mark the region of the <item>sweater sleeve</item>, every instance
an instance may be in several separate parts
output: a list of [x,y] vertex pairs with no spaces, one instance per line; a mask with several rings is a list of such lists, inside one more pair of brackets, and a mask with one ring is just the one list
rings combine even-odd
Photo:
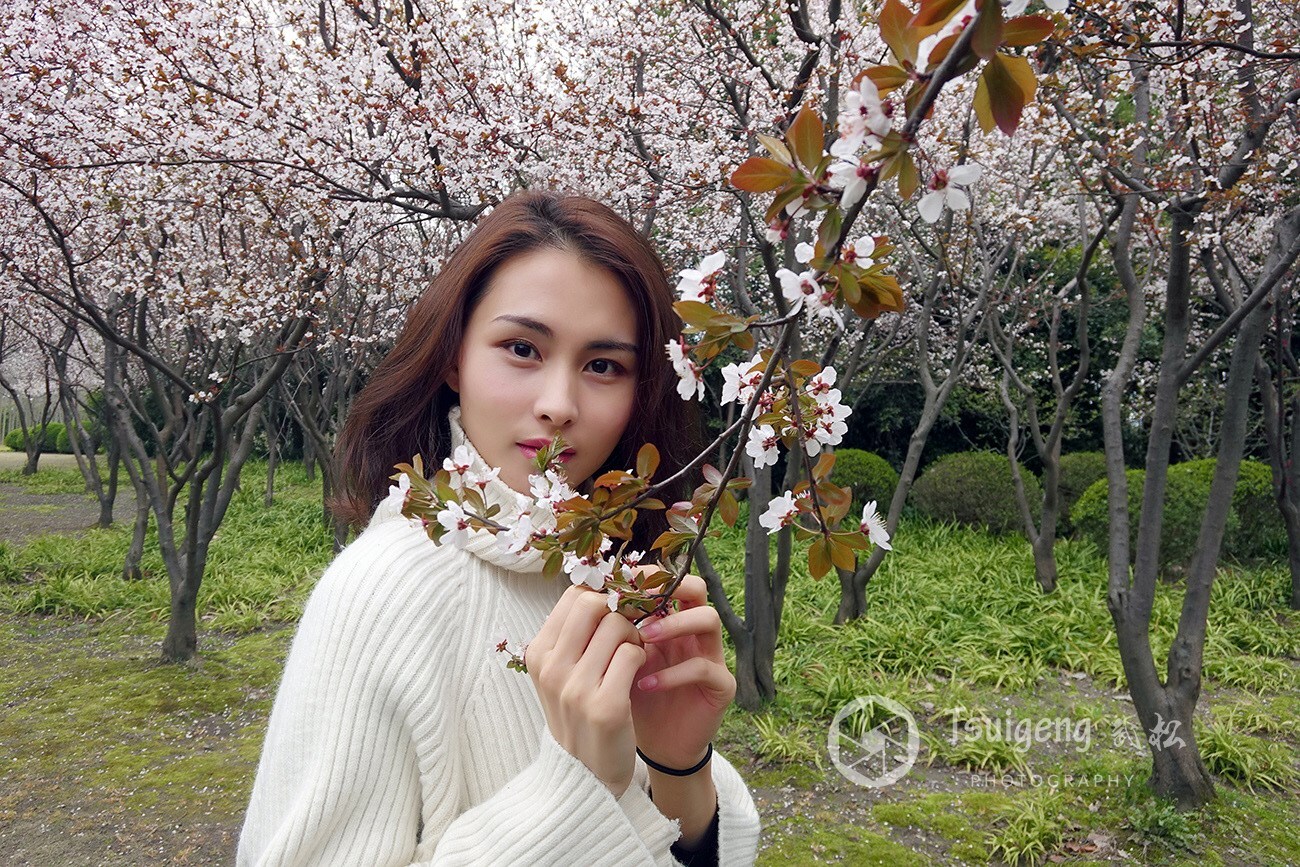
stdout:
[[[336,559],[319,583],[303,613],[272,713],[237,856],[237,865],[287,865],[550,864],[673,865],[669,847],[679,834],[679,824],[661,814],[638,785],[616,799],[592,772],[542,729],[536,758],[488,799],[470,808],[463,800],[462,774],[470,771],[457,746],[453,682],[459,671],[455,643],[464,575],[430,573],[430,561],[453,561],[402,521],[369,530]],[[411,707],[421,706],[429,731],[413,732]],[[434,748],[416,749],[416,736]]]
[[[751,794],[742,777],[720,752],[714,750],[711,762],[711,769],[719,807],[714,819],[716,830],[711,826],[709,837],[716,840],[716,850],[706,855],[702,851],[690,863],[694,865],[718,864],[722,867],[743,867],[754,864],[757,856],[761,830],[760,819]],[[644,785],[646,801],[651,799],[647,771],[643,761],[638,757],[635,779]]]

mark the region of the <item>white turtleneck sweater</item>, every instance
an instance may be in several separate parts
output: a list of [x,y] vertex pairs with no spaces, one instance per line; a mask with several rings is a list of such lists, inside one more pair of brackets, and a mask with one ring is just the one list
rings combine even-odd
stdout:
[[[670,847],[679,835],[679,823],[662,815],[648,795],[648,770],[638,756],[632,784],[618,799],[584,764],[560,746],[550,733],[531,677],[508,669],[495,645],[507,638],[516,646],[533,638],[570,582],[566,576],[546,579],[537,553],[505,554],[489,534],[475,535],[464,549],[434,543],[400,514],[401,495],[391,495],[379,505],[367,529],[334,560],[312,593],[295,636],[272,713],[237,855],[237,865],[410,865],[414,864],[533,865],[673,865]],[[761,826],[750,793],[737,771],[716,750],[710,764],[718,798],[720,865],[752,864]],[[505,518],[522,505],[514,492],[499,481],[488,488],[489,501],[502,505]],[[453,444],[467,444],[453,413]]]

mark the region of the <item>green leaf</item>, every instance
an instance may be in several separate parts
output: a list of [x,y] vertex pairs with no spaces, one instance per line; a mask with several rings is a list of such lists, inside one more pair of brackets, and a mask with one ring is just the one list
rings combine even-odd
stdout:
[[786,188],[775,197],[765,214],[765,222],[770,223],[780,216],[786,205],[793,201],[802,197],[803,184],[799,183]]
[[790,148],[797,157],[800,163],[810,171],[814,171],[821,159],[823,153],[824,127],[820,116],[805,104],[800,109],[787,131],[787,138]]
[[861,291],[856,277],[848,267],[838,267],[833,271],[839,283],[840,291],[846,303],[850,305],[858,303],[861,298]]
[[753,193],[764,193],[773,191],[789,183],[800,176],[796,170],[773,159],[762,157],[750,157],[732,173],[731,184],[736,188]]

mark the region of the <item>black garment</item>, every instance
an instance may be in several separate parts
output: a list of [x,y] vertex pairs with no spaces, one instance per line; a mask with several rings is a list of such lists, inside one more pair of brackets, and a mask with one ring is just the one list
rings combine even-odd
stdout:
[[674,858],[687,867],[718,867],[718,853],[719,813],[715,807],[715,813],[698,847],[692,850],[688,850],[682,845],[675,843],[670,847],[670,851]]

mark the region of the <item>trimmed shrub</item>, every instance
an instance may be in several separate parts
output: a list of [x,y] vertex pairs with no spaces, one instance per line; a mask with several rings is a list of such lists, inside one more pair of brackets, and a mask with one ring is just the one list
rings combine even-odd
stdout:
[[[921,475],[912,491],[913,504],[924,514],[936,520],[986,528],[994,533],[1021,532],[1024,526],[1016,499],[1010,462],[1006,456],[991,452],[962,452],[948,455],[936,461]],[[1041,486],[1036,476],[1022,466],[1021,471],[1031,509],[1037,519],[1041,510]]]
[[880,513],[886,513],[899,479],[897,472],[884,459],[872,452],[849,448],[835,450],[836,461],[830,477],[832,483],[852,489],[853,495],[853,504],[848,515],[850,519],[860,515],[865,504],[872,500],[878,500]]
[[1106,475],[1105,456],[1103,452],[1078,452],[1062,455],[1060,459],[1059,500],[1060,524],[1062,533],[1068,532],[1070,527],[1070,512],[1074,505],[1087,489],[1099,479],[1104,479]]
[[[1226,527],[1223,553],[1229,556],[1249,559],[1273,556],[1275,551],[1285,551],[1285,532],[1280,516],[1271,505],[1271,476],[1267,467],[1255,461],[1243,461]],[[1215,459],[1202,459],[1174,465],[1169,468],[1161,537],[1160,568],[1186,568],[1194,554],[1216,464]],[[1103,478],[1091,486],[1078,501],[1070,515],[1078,534],[1093,541],[1103,553],[1107,550],[1109,534],[1107,507],[1108,481]],[[1135,543],[1145,475],[1142,469],[1127,471],[1130,517],[1130,557]]]
[[[52,422],[44,426],[42,452],[56,452],[59,437],[66,437],[64,424],[56,422]],[[13,451],[26,451],[26,441],[23,436],[22,428],[18,428],[9,432],[4,441],[6,446]],[[38,428],[29,428],[29,434],[33,436],[42,435],[42,430]]]

